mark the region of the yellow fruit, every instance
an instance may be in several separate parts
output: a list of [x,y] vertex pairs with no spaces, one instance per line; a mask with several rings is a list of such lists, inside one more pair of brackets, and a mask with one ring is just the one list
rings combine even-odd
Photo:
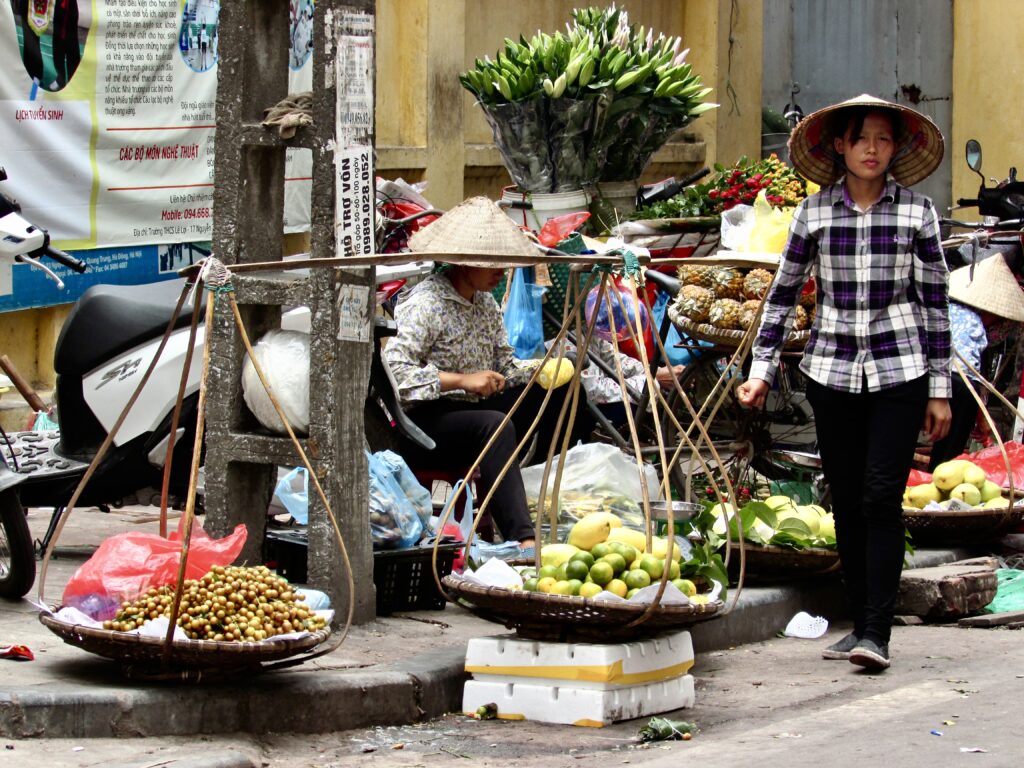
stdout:
[[617,528],[622,527],[623,524],[621,518],[610,512],[593,512],[585,515],[585,519],[596,519],[597,521],[606,520],[609,524],[611,528]]
[[709,601],[709,595],[705,594],[693,594],[695,595],[689,596],[692,603],[699,604],[707,604]]
[[982,506],[985,508],[1004,508],[1009,506],[1009,500],[1002,497],[995,497],[985,502]]
[[696,585],[691,580],[678,578],[672,580],[673,585],[686,596],[691,597],[696,594]]
[[[651,581],[660,579],[664,571],[664,560],[658,558],[651,554],[644,554],[641,558],[637,567],[649,574]],[[627,578],[627,584],[629,583]]]
[[797,518],[804,522],[810,530],[812,535],[816,536],[819,535],[820,521],[820,514],[815,510],[807,506],[802,505],[796,507],[796,513],[792,516]]
[[639,588],[628,589],[624,597],[628,600],[632,599],[635,594],[639,591]]
[[557,577],[558,567],[553,565],[545,565],[540,568],[537,574],[539,578],[552,577]]
[[571,560],[565,564],[565,571],[567,579],[577,579],[581,581],[587,577],[590,569],[586,562],[577,560]]
[[617,579],[613,579],[605,586],[605,590],[614,594],[620,597],[625,597],[628,591],[628,588],[624,581]]
[[980,490],[987,481],[987,477],[983,469],[973,464],[969,464],[964,467],[963,476],[963,482],[974,485]]
[[538,591],[538,584],[539,580],[536,578],[528,578],[524,583],[522,589],[525,591],[534,592]]
[[728,521],[735,515],[735,508],[729,503],[720,503],[713,506],[710,511],[716,518],[711,530],[718,535],[725,535],[727,530]]
[[584,583],[579,590],[579,596],[587,598],[593,597],[601,593],[603,589],[601,586],[595,583]]
[[[556,583],[551,591],[552,594],[561,595],[574,595],[572,582],[568,580],[557,581]],[[580,587],[576,587],[577,592]]]
[[937,502],[941,500],[941,494],[935,483],[927,483],[912,487],[907,491],[906,496],[908,502],[913,508],[922,509],[931,501]]
[[549,565],[558,566],[569,560],[570,557],[580,551],[578,547],[568,544],[557,543],[544,545],[541,550],[541,561],[542,565]]
[[784,509],[795,509],[796,505],[792,498],[782,495],[775,495],[767,497],[763,502],[776,512],[778,512]]
[[829,512],[822,516],[819,522],[819,529],[818,536],[825,538],[835,538],[835,522],[833,513]]
[[674,580],[679,578],[680,574],[680,567],[678,562],[674,561],[669,561],[669,577],[667,578]]
[[954,487],[950,492],[950,498],[962,501],[972,507],[975,507],[981,503],[981,493],[977,486],[965,482]]
[[1001,496],[1001,489],[998,484],[988,480],[987,479],[980,489],[981,496],[981,500],[983,503]]
[[555,578],[549,576],[541,578],[537,581],[536,587],[538,592],[547,593],[552,593],[557,583],[558,583]]
[[584,562],[588,568],[593,565],[596,559],[594,555],[587,551],[582,551],[575,554],[570,558],[570,562],[577,561]]
[[583,582],[578,579],[570,579],[568,582],[569,588],[569,594],[574,596],[578,595],[580,591],[583,586]]
[[590,550],[590,554],[597,560],[610,553],[613,551],[608,543],[601,543],[596,545]]
[[609,584],[614,579],[614,571],[613,566],[608,562],[604,561],[595,563],[590,569],[589,574],[594,583],[601,586]]
[[651,576],[647,571],[640,569],[635,569],[627,572],[624,579],[627,587],[631,589],[639,589],[650,585],[651,581]]
[[932,476],[932,481],[938,490],[948,492],[963,482],[964,466],[958,461],[949,461],[939,464],[935,469]]
[[627,566],[625,559],[619,553],[613,553],[603,557],[599,562],[603,562],[610,565],[616,574],[623,572]]
[[646,550],[646,537],[642,532],[631,529],[623,528],[616,528],[611,530],[607,537],[607,541],[612,542],[621,542],[629,545],[633,547],[641,553]]
[[607,540],[612,529],[610,522],[607,518],[597,514],[593,514],[585,517],[573,525],[567,537],[567,543],[580,549],[589,551],[594,546]]

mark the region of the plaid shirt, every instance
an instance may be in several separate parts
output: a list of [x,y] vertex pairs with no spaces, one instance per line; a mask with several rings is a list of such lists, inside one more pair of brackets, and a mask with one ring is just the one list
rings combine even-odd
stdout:
[[750,377],[772,382],[779,362],[781,346],[795,318],[792,311],[805,280],[813,274],[817,285],[817,310],[800,367],[806,375],[821,384],[840,391],[860,392],[866,379],[868,391],[877,391],[928,375],[930,398],[949,398],[951,348],[947,293],[947,270],[940,244],[937,217],[930,199],[888,180],[880,200],[864,212],[849,198],[842,180],[805,200],[796,210],[779,269],[768,294],[754,350]]

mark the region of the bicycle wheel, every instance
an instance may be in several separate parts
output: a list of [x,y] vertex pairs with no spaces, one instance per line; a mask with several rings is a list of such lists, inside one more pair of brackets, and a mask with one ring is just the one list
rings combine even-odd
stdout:
[[0,596],[15,599],[23,597],[31,588],[35,579],[35,563],[31,535],[25,514],[15,489],[8,489],[0,494]]

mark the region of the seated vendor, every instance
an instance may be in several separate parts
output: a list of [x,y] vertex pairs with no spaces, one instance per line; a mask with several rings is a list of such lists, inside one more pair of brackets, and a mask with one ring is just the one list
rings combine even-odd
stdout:
[[[521,393],[531,374],[514,357],[499,308],[491,293],[509,267],[528,263],[523,257],[537,254],[534,245],[491,200],[472,197],[411,237],[410,246],[414,252],[459,260],[421,282],[400,300],[395,312],[399,334],[388,343],[383,354],[395,376],[404,411],[437,444],[433,451],[402,447],[409,466],[462,472],[473,464]],[[504,540],[517,541],[525,552],[535,545],[535,527],[527,502],[515,448],[539,412],[546,391],[534,385],[479,465],[476,505],[498,484],[488,508]],[[546,455],[565,396],[572,391],[568,385],[554,390],[537,426],[538,460]],[[582,387],[569,445],[588,438],[593,426],[585,407]],[[485,261],[467,263],[456,256],[477,255]],[[507,463],[510,467],[499,483],[497,478]]]
[[[972,389],[984,400],[988,392],[967,365],[980,372],[983,354],[990,344],[1005,338],[1014,323],[1024,321],[1024,294],[1002,255],[997,253],[980,261],[954,270],[949,277],[949,310],[952,341],[956,354],[953,365],[951,406],[952,420],[949,433],[932,446],[928,468],[932,472],[939,464],[961,455],[965,450],[979,413],[979,408]],[[956,361],[958,357],[964,360],[959,362],[970,382],[957,373]]]

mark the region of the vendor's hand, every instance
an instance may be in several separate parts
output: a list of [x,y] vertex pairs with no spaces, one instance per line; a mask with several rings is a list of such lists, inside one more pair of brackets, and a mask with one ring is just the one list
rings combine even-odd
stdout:
[[949,400],[940,398],[931,398],[927,404],[923,429],[930,441],[935,442],[945,437],[948,433],[950,428],[952,415]]
[[487,370],[462,375],[461,387],[464,391],[484,397],[489,397],[504,390],[506,379],[502,374]]
[[655,378],[659,385],[666,389],[672,389],[674,380],[678,380],[685,369],[685,365],[680,364],[670,367],[661,366],[656,373]]
[[763,408],[769,388],[768,383],[761,379],[751,378],[737,387],[736,392],[736,396],[741,406],[749,408]]

